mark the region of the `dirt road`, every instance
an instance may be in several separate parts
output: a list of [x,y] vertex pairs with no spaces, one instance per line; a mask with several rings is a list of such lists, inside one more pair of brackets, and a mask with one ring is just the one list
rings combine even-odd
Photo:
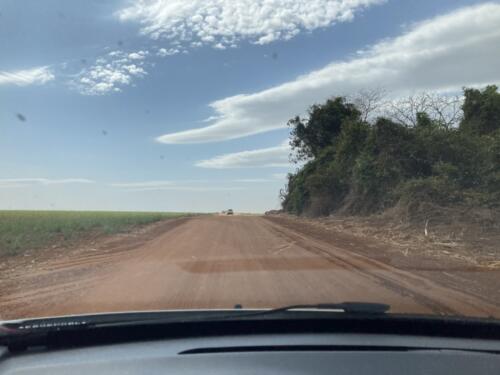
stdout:
[[393,312],[464,314],[479,316],[500,315],[500,306],[459,290],[447,288],[430,279],[353,252],[331,241],[325,242],[298,233],[276,223],[257,216],[203,216],[173,221],[158,226],[147,241],[132,241],[129,237],[112,243],[98,244],[96,248],[38,261],[28,269],[25,267],[5,273],[0,293],[0,318],[9,318],[128,310],[208,308],[231,308],[237,303],[246,307],[268,307],[292,304],[349,301],[376,301],[390,304]]

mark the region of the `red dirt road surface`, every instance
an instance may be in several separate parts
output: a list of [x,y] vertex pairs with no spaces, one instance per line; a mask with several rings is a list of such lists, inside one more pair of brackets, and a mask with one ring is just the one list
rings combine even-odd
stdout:
[[254,216],[201,216],[192,218],[173,220],[158,224],[145,240],[136,240],[127,236],[117,241],[98,244],[94,248],[72,253],[64,253],[5,271],[0,278],[0,319],[132,310],[231,308],[238,303],[248,308],[263,307],[275,307],[292,304],[361,301],[383,302],[391,305],[391,312],[458,314],[481,316],[500,316],[500,306],[479,296],[444,286],[430,279],[354,252],[332,241],[322,241],[290,229],[264,217]]

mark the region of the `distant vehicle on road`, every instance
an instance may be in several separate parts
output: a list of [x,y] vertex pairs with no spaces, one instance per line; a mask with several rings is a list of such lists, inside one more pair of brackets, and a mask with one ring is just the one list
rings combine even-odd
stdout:
[[226,215],[233,215],[234,213],[232,209],[229,209],[226,211]]

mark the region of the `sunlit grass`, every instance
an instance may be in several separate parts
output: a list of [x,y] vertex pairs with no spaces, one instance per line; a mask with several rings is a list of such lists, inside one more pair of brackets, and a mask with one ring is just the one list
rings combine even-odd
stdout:
[[50,246],[56,244],[67,244],[89,235],[109,234],[125,232],[136,226],[149,224],[158,221],[188,215],[184,213],[122,212],[63,211],[0,211],[0,256],[13,255]]

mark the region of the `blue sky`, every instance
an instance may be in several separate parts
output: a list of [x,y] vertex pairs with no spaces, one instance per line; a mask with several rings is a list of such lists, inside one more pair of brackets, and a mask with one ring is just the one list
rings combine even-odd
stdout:
[[171,0],[130,1],[0,0],[0,209],[66,209],[215,211],[231,207],[239,211],[259,212],[279,207],[279,190],[284,186],[286,173],[296,168],[287,162],[287,119],[306,112],[308,105],[318,103],[333,95],[351,95],[362,89],[382,88],[395,98],[420,91],[457,92],[463,85],[474,86],[500,82],[498,66],[500,38],[500,3],[458,0],[439,1],[361,0]]

